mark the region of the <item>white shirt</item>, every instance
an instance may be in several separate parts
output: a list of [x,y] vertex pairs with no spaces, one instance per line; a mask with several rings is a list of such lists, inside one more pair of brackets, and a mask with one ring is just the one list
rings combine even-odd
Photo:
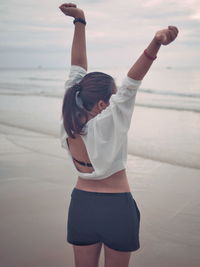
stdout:
[[[80,177],[84,179],[93,179],[98,180],[103,179],[121,170],[126,168],[127,156],[127,134],[130,127],[131,119],[134,107],[135,99],[137,91],[141,83],[141,80],[135,80],[127,76],[123,80],[122,85],[118,88],[117,93],[112,95],[110,99],[110,105],[100,113],[88,121],[86,125],[86,136],[80,135],[83,141],[87,150],[90,161],[93,166],[94,170],[92,173],[87,173],[79,172],[75,166],[65,138],[69,137],[64,129],[63,120],[61,117],[60,126],[60,134],[61,146],[66,149],[69,159]],[[72,65],[70,69],[69,77],[65,84],[65,90],[77,83],[79,83],[86,74],[87,73],[85,69],[76,65]]]

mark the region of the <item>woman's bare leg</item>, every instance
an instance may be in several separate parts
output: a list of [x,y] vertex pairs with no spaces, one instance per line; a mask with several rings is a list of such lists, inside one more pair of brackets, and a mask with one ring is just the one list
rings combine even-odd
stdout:
[[74,253],[75,267],[98,267],[100,253],[101,251],[102,243],[98,243],[93,245],[81,246],[73,245]]
[[104,244],[104,249],[105,263],[105,267],[128,267],[129,262],[131,254],[131,252],[127,252],[119,251],[114,250],[108,247]]

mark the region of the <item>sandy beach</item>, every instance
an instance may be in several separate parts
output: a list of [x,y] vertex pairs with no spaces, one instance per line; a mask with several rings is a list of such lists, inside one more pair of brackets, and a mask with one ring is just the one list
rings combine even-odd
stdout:
[[[83,11],[70,11],[64,15],[60,8],[58,1],[30,1],[1,1],[0,88],[0,244],[0,267],[75,267],[74,260],[73,246],[67,242],[67,232],[68,210],[71,198],[71,193],[77,181],[76,168],[70,165],[66,150],[61,147],[60,136],[60,123],[62,106],[71,64],[77,64],[87,68],[87,72],[103,72],[112,76],[118,89],[127,75],[136,79],[142,78],[141,85],[134,100],[134,110],[128,134],[127,161],[126,171],[131,191],[140,211],[140,249],[131,254],[129,267],[200,267],[200,85],[200,48],[200,0],[168,1],[116,1],[78,1],[73,3]],[[74,33],[74,18],[78,14],[86,20],[86,35],[80,25]],[[140,56],[144,53],[151,60],[152,66],[143,79],[143,74],[151,66]],[[102,246],[99,267],[104,267],[104,250]],[[80,95],[86,108],[87,87],[83,86],[86,91]],[[172,32],[173,26],[177,27],[179,32],[176,40],[177,31]],[[90,86],[89,90],[92,98],[95,90]],[[120,102],[124,97],[120,92]],[[125,110],[122,106],[118,110]],[[166,45],[175,39],[172,44]]]
[[[70,199],[70,193],[74,186],[76,179],[76,175],[69,165],[65,158],[65,152],[60,146],[59,139],[52,136],[9,126],[3,122],[0,126],[1,149],[0,160],[1,174],[0,185],[0,213],[1,217],[0,230],[1,235],[0,244],[0,267],[28,267],[35,266],[40,267],[73,266],[73,255],[71,245],[66,242],[66,230],[67,210]],[[127,169],[131,191],[137,202],[141,212],[141,249],[131,255],[130,266],[171,267],[198,267],[200,260],[200,202],[199,197],[200,179],[200,171],[196,169],[180,167],[129,155]],[[100,258],[100,267],[103,267],[104,256],[103,249]]]

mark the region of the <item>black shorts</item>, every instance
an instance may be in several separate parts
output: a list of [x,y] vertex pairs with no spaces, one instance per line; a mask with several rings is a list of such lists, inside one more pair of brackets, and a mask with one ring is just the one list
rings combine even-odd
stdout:
[[131,192],[111,193],[91,192],[74,188],[71,194],[71,199],[68,211],[67,230],[67,242],[76,245],[89,245],[101,242],[113,249],[120,251],[134,251],[140,248],[139,238],[140,212],[135,201],[132,196]]

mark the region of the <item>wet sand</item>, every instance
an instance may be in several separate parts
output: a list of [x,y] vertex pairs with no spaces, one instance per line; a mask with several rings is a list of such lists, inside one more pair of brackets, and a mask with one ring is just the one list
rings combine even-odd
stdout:
[[[1,151],[0,156],[0,214],[1,218],[0,227],[0,267],[56,267],[73,267],[74,263],[72,246],[66,242],[66,231],[67,211],[70,199],[70,194],[76,182],[76,173],[71,168],[66,160],[65,150],[61,148],[59,139],[53,136],[11,126],[1,123],[0,128]],[[129,155],[128,157],[127,172],[132,193],[141,211],[141,230],[140,235],[141,249],[131,255],[130,267],[170,267],[199,267],[200,259],[200,201],[199,197],[200,179],[200,170],[172,165]],[[100,258],[100,267],[103,267],[104,256],[103,249]]]

